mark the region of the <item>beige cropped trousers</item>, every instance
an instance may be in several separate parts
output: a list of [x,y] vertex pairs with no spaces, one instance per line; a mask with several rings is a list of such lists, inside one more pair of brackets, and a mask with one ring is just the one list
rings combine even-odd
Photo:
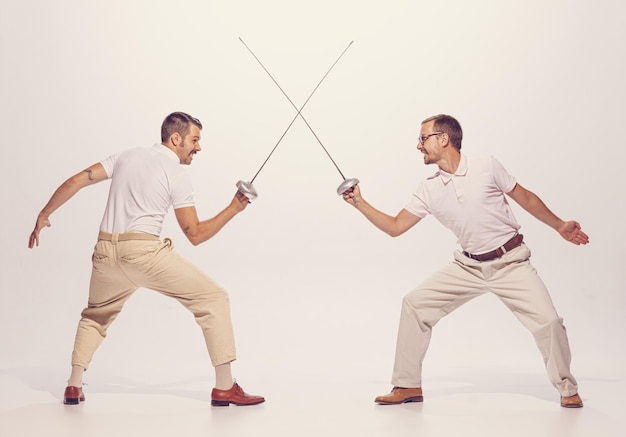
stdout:
[[82,312],[78,326],[72,356],[72,364],[87,369],[95,352],[105,337],[108,329],[132,294],[140,287],[151,289],[176,299],[192,313],[202,330],[211,361],[214,366],[228,363],[236,359],[235,345],[230,313],[229,299],[226,291],[200,270],[173,250],[171,239],[166,238],[162,241],[156,236],[140,232],[136,233],[112,234],[100,232],[92,257],[92,273],[90,283],[88,305]]
[[460,252],[455,252],[454,261],[433,275],[403,298],[392,381],[393,386],[406,387],[422,387],[422,363],[430,341],[432,329],[439,320],[473,298],[488,292],[495,294],[533,335],[544,361],[550,382],[555,386],[562,396],[571,396],[578,392],[577,382],[570,372],[571,355],[566,330],[554,307],[547,289],[529,260],[530,250],[523,244],[492,261],[479,262],[465,256]]

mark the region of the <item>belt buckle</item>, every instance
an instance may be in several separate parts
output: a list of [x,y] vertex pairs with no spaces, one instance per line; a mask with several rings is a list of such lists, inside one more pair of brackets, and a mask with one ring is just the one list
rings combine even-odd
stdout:
[[467,257],[476,261],[481,261],[478,256],[470,253],[466,251],[463,251],[463,254]]

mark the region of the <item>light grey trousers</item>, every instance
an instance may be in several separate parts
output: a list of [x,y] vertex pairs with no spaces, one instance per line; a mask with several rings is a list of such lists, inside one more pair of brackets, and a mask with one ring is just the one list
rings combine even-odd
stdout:
[[531,251],[524,243],[497,260],[479,262],[465,256],[460,252],[455,252],[453,262],[427,279],[403,298],[398,334],[392,384],[401,387],[422,387],[422,363],[430,341],[432,329],[439,320],[473,298],[488,292],[495,294],[533,335],[545,363],[549,379],[563,397],[578,393],[577,383],[570,371],[571,356],[565,327],[555,309],[547,289],[529,260]]
[[225,290],[194,265],[174,251],[170,238],[160,241],[158,237],[143,233],[110,234],[101,232],[93,253],[88,305],[82,312],[78,326],[72,356],[72,365],[77,365],[87,369],[94,353],[105,337],[108,328],[123,308],[124,304],[139,287],[151,289],[176,299],[192,313],[202,330],[211,361],[214,366],[228,363],[236,359],[235,345],[230,313],[229,299]]

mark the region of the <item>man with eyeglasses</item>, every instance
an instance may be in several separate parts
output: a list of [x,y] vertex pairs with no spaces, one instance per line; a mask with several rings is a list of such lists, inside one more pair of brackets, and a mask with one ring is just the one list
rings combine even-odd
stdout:
[[113,155],[66,180],[54,193],[37,218],[35,227],[29,238],[29,249],[39,245],[39,235],[42,228],[50,226],[49,216],[83,188],[111,178],[109,196],[92,259],[92,273],[89,290],[88,306],[82,311],[76,334],[72,358],[72,370],[64,395],[64,404],[75,405],[85,400],[82,385],[83,374],[90,364],[93,355],[105,337],[108,328],[120,312],[124,304],[139,287],[149,288],[176,299],[192,313],[202,330],[211,361],[215,370],[215,387],[211,392],[212,405],[218,406],[258,404],[265,401],[263,397],[246,394],[233,379],[230,364],[236,357],[228,294],[221,286],[173,250],[170,238],[160,239],[164,219],[169,209],[173,206],[178,223],[188,239],[195,246],[211,238],[248,205],[248,199],[238,191],[227,207],[211,219],[200,221],[196,211],[191,179],[183,165],[190,165],[200,149],[200,133],[202,126],[199,120],[183,112],[176,112],[167,116],[161,126],[161,143],[150,147],[133,148]]
[[432,275],[403,298],[392,378],[393,389],[389,394],[376,397],[375,403],[387,405],[423,401],[422,384],[422,363],[429,345],[432,328],[443,317],[470,300],[487,292],[493,292],[532,333],[544,360],[549,378],[560,394],[562,407],[575,408],[583,406],[576,381],[570,371],[570,351],[565,328],[553,305],[548,291],[529,261],[530,252],[519,232],[520,227],[506,199],[505,194],[536,218],[554,229],[566,240],[576,245],[586,244],[590,241],[577,222],[562,220],[549,210],[538,196],[520,185],[494,157],[467,156],[461,153],[462,129],[457,120],[448,115],[437,115],[423,121],[417,149],[423,153],[424,164],[437,164],[438,171],[419,185],[404,208],[394,217],[379,211],[363,199],[358,185],[343,195],[344,200],[360,211],[373,225],[393,237],[401,235],[430,213],[455,234],[461,247],[454,255],[454,261]]

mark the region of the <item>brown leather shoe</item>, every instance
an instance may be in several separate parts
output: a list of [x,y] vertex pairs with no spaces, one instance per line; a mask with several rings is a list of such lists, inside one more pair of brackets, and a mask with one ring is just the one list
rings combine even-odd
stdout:
[[235,382],[229,390],[219,390],[214,388],[211,395],[212,399],[211,404],[214,406],[229,406],[231,403],[238,406],[253,405],[261,403],[266,400],[261,396],[250,395],[244,392],[244,390]]
[[78,387],[71,386],[67,386],[64,393],[64,398],[63,403],[67,405],[77,405],[81,402],[85,401],[85,397],[83,393],[82,388]]
[[422,388],[412,388],[394,387],[390,393],[386,395],[376,397],[375,402],[382,405],[386,405],[399,404],[413,402],[423,402]]
[[568,396],[562,396],[561,399],[561,406],[567,408],[579,408],[583,407],[583,403],[579,395],[575,394],[576,395]]

